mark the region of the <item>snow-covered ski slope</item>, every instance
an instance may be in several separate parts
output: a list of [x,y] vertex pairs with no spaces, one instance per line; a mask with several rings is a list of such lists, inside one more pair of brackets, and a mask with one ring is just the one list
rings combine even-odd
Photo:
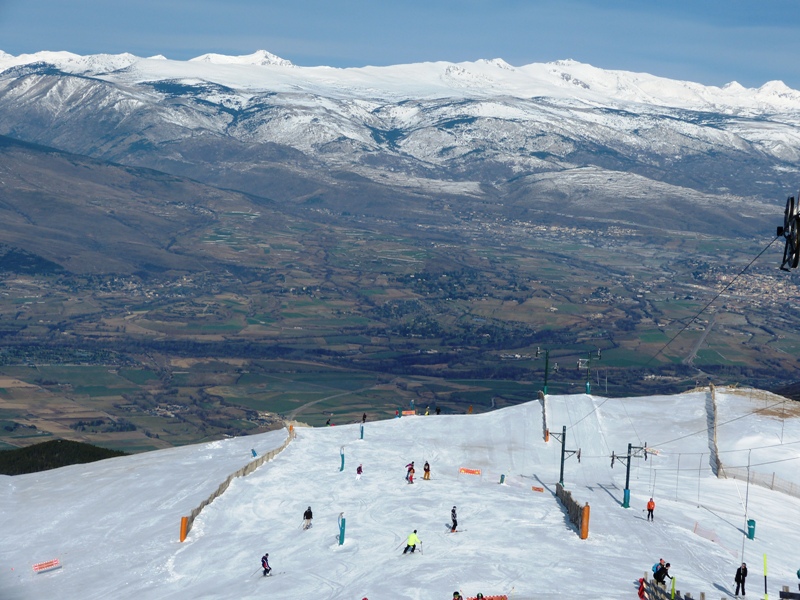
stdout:
[[[565,487],[592,507],[589,540],[581,541],[554,495],[559,472],[560,443],[542,440],[542,403],[535,402],[483,414],[410,417],[366,424],[364,440],[359,439],[359,424],[314,429],[298,427],[298,436],[283,453],[247,477],[236,479],[225,493],[202,512],[184,544],[178,541],[179,521],[233,471],[250,461],[252,447],[261,455],[285,441],[284,431],[120,458],[23,476],[0,478],[0,599],[164,598],[419,599],[449,599],[457,588],[466,595],[512,593],[514,598],[635,598],[637,578],[660,557],[670,562],[680,590],[717,598],[733,591],[732,579],[742,551],[750,569],[750,595],[763,588],[763,554],[768,557],[770,593],[776,597],[781,584],[795,586],[799,538],[800,498],[760,487],[712,476],[707,391],[671,396],[613,399],[585,395],[547,396],[549,429],[559,433],[567,425],[567,449],[582,449],[580,465],[574,456],[566,462]],[[795,402],[746,391],[717,392],[717,441],[723,465],[746,467],[749,453],[753,470],[800,483],[800,411]],[[610,453],[625,454],[628,443],[642,447],[645,442],[660,455],[631,460],[631,508],[621,508],[626,468],[618,461],[612,470]],[[421,553],[402,556],[403,540],[415,528],[423,541]],[[57,557],[62,569],[34,576],[32,564]],[[757,524],[755,540],[745,540],[744,501]],[[265,551],[279,577],[263,579],[258,565]],[[445,533],[452,505],[458,506],[460,534]],[[419,476],[413,485],[406,484],[404,465],[414,459]],[[644,505],[652,494],[657,502],[654,524],[645,520]],[[310,505],[314,512],[313,528],[301,531],[302,512]],[[338,546],[338,516],[346,518],[345,544]],[[423,461],[431,463],[432,481],[421,480]],[[482,470],[482,475],[459,474],[459,467]],[[357,464],[365,466],[362,480],[354,480]],[[345,470],[340,472],[340,448],[345,447]]]

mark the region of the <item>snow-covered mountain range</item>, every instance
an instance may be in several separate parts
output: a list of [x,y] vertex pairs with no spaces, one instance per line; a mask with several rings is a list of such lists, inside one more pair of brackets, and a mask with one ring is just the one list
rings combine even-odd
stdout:
[[527,202],[591,196],[600,206],[622,200],[681,200],[697,204],[741,205],[742,211],[775,212],[800,175],[800,93],[775,80],[753,90],[733,82],[721,88],[638,73],[604,70],[570,60],[514,67],[499,59],[454,64],[443,62],[361,68],[299,67],[264,50],[245,56],[204,55],[186,62],[159,57],[141,58],[129,54],[81,56],[60,51],[14,56],[0,52],[0,134],[116,162],[150,167],[277,198],[302,192],[274,189],[276,178],[300,177],[309,189],[342,185],[342,172],[366,182],[422,193],[499,198]]
[[[7,600],[42,598],[79,599],[291,598],[297,600],[448,599],[456,589],[466,596],[505,594],[511,599],[636,599],[637,581],[660,557],[671,563],[678,591],[713,599],[732,596],[734,571],[744,561],[749,565],[748,596],[757,596],[766,584],[771,598],[785,585],[797,586],[798,449],[800,426],[797,403],[753,389],[718,390],[713,405],[708,390],[672,396],[611,399],[581,394],[547,397],[545,404],[535,401],[482,414],[407,417],[366,423],[362,440],[358,423],[322,428],[298,428],[298,435],[283,452],[246,477],[238,478],[198,516],[185,542],[179,543],[179,520],[204,500],[231,474],[252,460],[251,449],[262,455],[284,443],[286,430],[146,453],[15,477],[0,476],[0,519],[5,543],[0,548],[0,596]],[[560,473],[561,444],[553,437],[543,440],[543,414],[554,433],[566,428],[566,449],[582,449],[580,463],[574,455],[564,462],[564,484],[577,502],[590,504],[589,537],[582,541],[554,492]],[[647,461],[638,450],[630,465],[630,507],[622,507],[627,469],[618,459],[612,469],[611,453],[625,455],[630,444],[652,450]],[[431,480],[406,484],[404,464],[431,462]],[[415,529],[423,543],[414,555],[401,555],[405,539]],[[57,559],[61,569],[35,575],[31,565]],[[264,579],[258,566],[265,551],[277,576]],[[452,506],[456,505],[460,533],[447,533]],[[301,530],[302,514],[311,505],[314,527]],[[650,496],[656,503],[653,523],[646,520],[644,509]],[[755,539],[746,539],[747,519],[755,521]],[[339,541],[338,517],[346,518],[343,545]],[[355,479],[357,465],[363,464],[364,477]],[[345,470],[340,472],[340,451],[345,454]],[[733,479],[714,476],[721,468]]]

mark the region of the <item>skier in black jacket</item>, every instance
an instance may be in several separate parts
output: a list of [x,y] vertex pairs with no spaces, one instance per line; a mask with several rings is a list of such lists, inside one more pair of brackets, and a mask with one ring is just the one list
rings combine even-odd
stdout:
[[303,516],[304,521],[303,528],[304,530],[309,529],[311,526],[311,522],[313,517],[310,505],[304,513]]
[[745,582],[747,575],[747,570],[746,563],[742,563],[742,565],[737,569],[735,577],[736,588],[735,595],[739,595],[740,586],[741,588],[741,592],[743,596],[746,595],[745,588]]
[[451,520],[452,518],[451,532],[455,532],[457,528],[457,519],[456,506],[453,506],[453,507],[451,511]]
[[672,575],[669,575],[668,570],[670,566],[670,563],[667,563],[658,568],[654,575],[656,582],[663,587],[665,587],[665,581],[668,576],[672,580]]

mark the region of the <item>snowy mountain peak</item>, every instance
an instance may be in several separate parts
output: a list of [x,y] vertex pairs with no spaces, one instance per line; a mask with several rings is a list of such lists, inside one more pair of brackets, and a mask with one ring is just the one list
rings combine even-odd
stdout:
[[514,72],[515,68],[501,58],[496,58],[494,59],[479,59],[476,64],[483,64],[497,67],[498,68]]
[[84,56],[65,51],[42,51],[32,54],[23,54],[15,56],[0,51],[0,70],[22,65],[37,63],[44,63],[52,65],[66,72],[78,74],[93,74],[108,73],[125,68],[141,59],[130,53],[125,53],[113,55],[109,54],[97,54]]
[[736,81],[733,81],[726,84],[722,87],[723,90],[731,92],[740,92],[745,90],[746,88],[740,84]]
[[271,65],[283,66],[287,67],[294,66],[290,61],[279,57],[265,50],[258,50],[254,53],[249,55],[233,56],[210,53],[199,56],[190,60],[190,62],[207,62],[215,64],[231,64],[254,65],[262,66]]

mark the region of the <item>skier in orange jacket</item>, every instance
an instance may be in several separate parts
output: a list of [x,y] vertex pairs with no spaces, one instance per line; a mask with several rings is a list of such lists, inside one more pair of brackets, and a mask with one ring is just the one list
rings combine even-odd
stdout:
[[654,515],[655,503],[652,497],[651,497],[647,504],[647,520],[649,521],[653,521],[654,519]]

